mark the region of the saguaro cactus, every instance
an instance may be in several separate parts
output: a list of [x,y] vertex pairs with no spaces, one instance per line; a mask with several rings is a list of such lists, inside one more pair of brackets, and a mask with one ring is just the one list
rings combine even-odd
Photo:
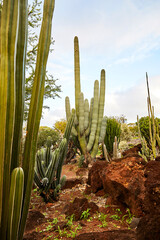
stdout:
[[[78,139],[82,154],[86,156],[86,155],[90,154],[93,159],[95,157],[98,149],[98,144],[103,141],[105,134],[105,129],[104,125],[107,124],[105,120],[103,121],[104,106],[105,100],[105,69],[101,70],[101,74],[100,87],[99,85],[99,81],[95,79],[94,88],[94,96],[91,100],[90,107],[87,99],[84,99],[84,95],[81,91],[80,76],[80,71],[79,50],[78,37],[74,37],[74,61],[75,83],[75,108],[76,110],[75,125],[72,129],[72,134],[78,138]],[[66,97],[65,103],[66,105],[66,118],[68,119],[70,115],[70,106],[69,97]],[[102,128],[102,121],[104,126]]]
[[51,26],[54,7],[54,0],[44,0],[43,17],[39,40],[37,58],[34,82],[27,126],[27,134],[23,153],[21,147],[24,101],[25,68],[26,60],[26,55],[28,19],[28,15],[27,11],[28,7],[28,0],[3,0],[0,24],[0,240],[13,239],[22,240],[28,211],[33,179],[35,159],[37,136],[41,116],[43,100],[46,66],[49,50],[51,34]]

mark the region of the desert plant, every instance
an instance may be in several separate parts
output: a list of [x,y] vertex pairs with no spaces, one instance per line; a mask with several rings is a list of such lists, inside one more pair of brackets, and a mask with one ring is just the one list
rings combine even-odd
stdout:
[[[75,108],[76,112],[75,125],[71,132],[75,135],[78,140],[80,148],[81,153],[85,156],[85,158],[88,162],[93,158],[95,157],[98,150],[99,138],[104,139],[104,132],[102,132],[102,124],[104,108],[105,96],[105,70],[101,70],[101,75],[100,92],[99,89],[99,82],[97,79],[94,84],[94,96],[91,100],[90,107],[87,99],[84,100],[84,96],[82,92],[81,93],[80,73],[79,50],[78,37],[74,37],[74,55],[75,77]],[[65,103],[66,107],[66,117],[68,121],[70,114],[70,106],[69,97],[66,97]],[[106,124],[106,122],[103,123]]]
[[[62,168],[67,151],[67,147],[72,128],[74,121],[75,114],[74,110],[68,122],[65,130],[64,137],[61,142],[58,148],[53,152],[52,153],[51,146],[51,137],[47,137],[47,147],[39,150],[38,151],[36,155],[36,164],[35,169],[34,180],[35,184],[39,187],[40,191],[47,201],[50,197],[56,200],[60,189],[64,185],[66,177],[64,175],[61,179],[61,174]],[[50,189],[53,190],[49,194],[48,193]]]
[[27,37],[27,9],[28,5],[27,0],[4,0],[0,17],[1,26],[0,27],[0,73],[0,145],[0,240],[13,239],[22,240],[28,211],[33,178],[37,138],[38,130],[41,116],[43,100],[45,74],[50,42],[52,17],[54,8],[54,0],[44,0],[43,18],[39,40],[35,75],[31,101],[27,126],[27,132],[23,153],[21,149],[22,128],[24,113],[24,94],[25,72]]
[[127,142],[131,140],[132,138],[132,134],[130,130],[128,125],[126,123],[122,123],[121,126],[121,131],[120,140],[123,141],[127,141]]
[[113,145],[113,159],[118,158],[118,145],[117,138],[115,135],[115,139]]
[[52,145],[55,145],[57,141],[58,142],[60,139],[60,135],[58,131],[52,128],[45,126],[40,126],[38,133],[37,146],[38,149],[42,148],[40,147],[45,147],[46,145],[47,137],[51,136],[49,137],[51,137]]
[[[141,117],[139,120],[139,125],[142,137],[144,137],[149,147],[150,145],[151,147],[150,136],[150,125],[151,127],[151,131],[153,131],[152,123],[152,119],[150,118],[148,117],[150,116],[144,116],[146,117]],[[160,120],[159,118],[155,118],[156,125],[157,124],[159,125],[160,124]],[[158,132],[160,132],[159,130],[158,128]],[[150,124],[151,122],[151,126]]]
[[113,145],[115,140],[115,136],[117,137],[117,141],[118,143],[120,139],[121,129],[121,125],[120,123],[116,118],[112,117],[107,117],[106,131],[104,141],[104,143],[106,146],[108,153],[111,154],[113,153]]
[[[155,118],[154,113],[154,108],[151,104],[151,100],[149,86],[148,78],[148,74],[146,72],[146,79],[148,96],[147,99],[148,111],[147,124],[147,130],[144,134],[144,128],[140,127],[140,121],[137,116],[137,122],[139,131],[139,135],[141,140],[142,148],[142,155],[140,152],[140,154],[146,161],[150,160],[154,160],[159,153],[160,144],[159,125],[159,120]],[[148,131],[148,135],[147,133]],[[146,131],[146,128],[145,129]]]

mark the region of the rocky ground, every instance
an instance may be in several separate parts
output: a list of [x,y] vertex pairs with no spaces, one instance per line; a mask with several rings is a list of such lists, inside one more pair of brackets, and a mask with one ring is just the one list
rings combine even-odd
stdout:
[[138,146],[123,154],[124,158],[116,159],[109,164],[104,161],[97,161],[88,169],[80,168],[75,164],[64,165],[62,175],[65,174],[67,177],[67,182],[60,194],[58,201],[46,204],[43,199],[39,194],[36,188],[32,190],[32,197],[30,207],[24,238],[25,240],[53,239],[64,239],[109,240],[129,240],[133,239],[142,240],[160,240],[160,181],[160,161],[152,161],[146,164],[143,160],[137,153],[140,147]]

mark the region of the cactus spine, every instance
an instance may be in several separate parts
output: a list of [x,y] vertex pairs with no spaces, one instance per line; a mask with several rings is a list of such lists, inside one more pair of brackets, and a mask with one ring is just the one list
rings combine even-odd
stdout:
[[[23,234],[28,211],[33,179],[35,158],[37,137],[42,110],[46,65],[48,57],[51,33],[51,26],[54,7],[54,0],[45,0],[44,2],[43,17],[39,41],[33,90],[31,100],[27,128],[27,134],[25,142],[24,153],[20,147],[22,134],[22,129],[24,110],[24,92],[25,76],[26,54],[28,23],[27,21],[28,17],[28,0],[4,0],[2,4],[2,9],[0,19],[1,24],[0,29],[0,68],[1,72],[0,77],[0,158],[0,240],[12,239],[19,240],[23,239]],[[18,167],[22,165],[22,169]]]
[[[74,128],[72,128],[72,135],[77,136],[80,146],[81,153],[86,156],[92,155],[91,156],[93,159],[96,155],[98,148],[99,141],[102,142],[104,138],[105,127],[106,121],[103,121],[104,105],[105,101],[105,70],[101,70],[101,81],[99,87],[99,82],[97,79],[94,84],[94,96],[91,100],[90,107],[87,99],[84,100],[84,96],[81,91],[80,76],[80,71],[79,50],[78,37],[74,37],[74,61],[75,83],[75,108],[76,112],[75,123]],[[65,101],[66,107],[66,119],[70,114],[70,106],[69,99],[67,96]],[[104,126],[102,128],[102,121]],[[99,90],[100,87],[100,92]]]

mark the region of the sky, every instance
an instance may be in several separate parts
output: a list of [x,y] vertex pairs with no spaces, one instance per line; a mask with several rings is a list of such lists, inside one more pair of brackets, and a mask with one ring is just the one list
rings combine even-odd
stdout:
[[137,117],[147,116],[147,90],[145,77],[146,71],[148,74],[152,104],[155,108],[155,115],[160,117],[160,14],[160,0],[61,0],[55,0],[55,7],[52,26],[52,36],[55,41],[54,50],[49,57],[47,66],[48,72],[52,74],[57,81],[57,85],[61,85],[62,94],[60,93],[61,98],[57,98],[53,100],[45,100],[45,104],[49,106],[51,110],[45,110],[41,124],[43,126],[48,126],[52,127],[56,121],[65,118],[65,97],[69,96],[72,109],[74,106],[74,44],[74,35],[79,37],[81,80],[81,89],[88,101],[93,95],[94,80],[100,80],[100,73],[101,69],[105,69],[106,73],[106,90],[104,115],[109,116],[116,116],[125,115],[128,123],[132,123],[136,122]]

